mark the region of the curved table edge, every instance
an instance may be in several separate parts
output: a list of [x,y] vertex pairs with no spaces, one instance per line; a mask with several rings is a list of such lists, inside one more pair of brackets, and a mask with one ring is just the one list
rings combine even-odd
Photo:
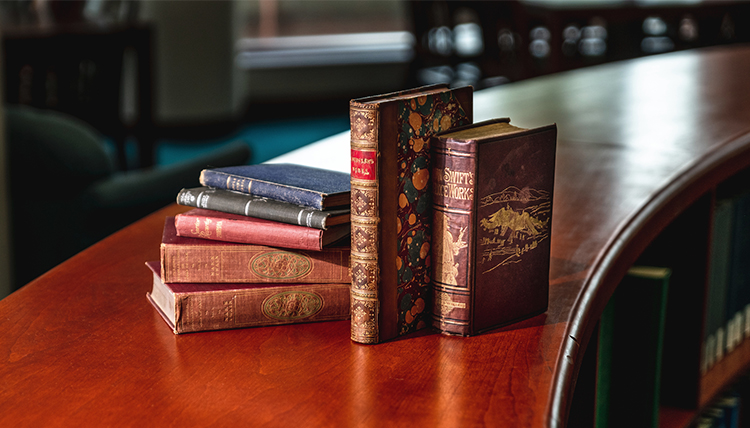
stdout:
[[[574,304],[558,358],[557,369],[553,375],[546,418],[548,427],[565,427],[583,354],[599,317],[607,301],[630,266],[653,239],[673,220],[700,197],[724,180],[750,166],[750,130],[731,138],[694,162],[686,165],[676,176],[649,199],[615,232],[597,257]],[[655,222],[659,227],[645,228]]]

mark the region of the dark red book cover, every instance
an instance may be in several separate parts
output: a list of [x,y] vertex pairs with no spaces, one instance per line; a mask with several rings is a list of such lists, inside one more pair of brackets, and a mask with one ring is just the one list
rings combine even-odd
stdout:
[[263,219],[203,209],[195,209],[175,216],[175,226],[177,235],[182,237],[206,239],[219,241],[270,246],[282,248],[316,251],[320,251],[325,247],[348,236],[350,232],[350,224],[346,224],[329,227],[325,230],[315,228],[300,226]]
[[163,281],[171,283],[343,283],[351,281],[349,270],[350,250],[348,246],[337,246],[318,251],[293,250],[268,246],[235,243],[177,236],[174,217],[166,217],[161,246],[161,268]]
[[160,274],[159,262],[146,262],[147,267],[153,272],[153,287],[151,292],[147,294],[148,299],[176,334],[201,331],[276,325],[309,322],[344,320],[349,319],[349,284],[242,284],[222,283],[218,284],[170,283],[164,282]]
[[433,157],[432,179],[433,205],[433,325],[444,333],[469,335],[544,312],[548,304],[551,226],[557,129],[555,125],[531,129],[519,128],[509,124],[509,119],[498,119],[455,129],[435,136],[432,141]]

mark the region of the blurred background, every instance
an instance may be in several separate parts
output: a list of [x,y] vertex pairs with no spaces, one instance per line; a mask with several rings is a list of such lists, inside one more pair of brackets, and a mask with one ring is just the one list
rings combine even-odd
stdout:
[[262,162],[319,139],[348,130],[349,99],[429,84],[472,85],[478,90],[544,75],[619,60],[688,49],[750,41],[750,3],[730,1],[562,1],[246,0],[201,1],[5,0],[0,3],[2,107],[0,157],[0,298],[109,234],[173,201],[179,188],[198,186],[198,173],[203,167]]

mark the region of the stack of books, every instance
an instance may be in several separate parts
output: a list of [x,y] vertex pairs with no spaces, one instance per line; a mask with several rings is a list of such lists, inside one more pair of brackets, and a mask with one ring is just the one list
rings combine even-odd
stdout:
[[351,174],[287,164],[267,164],[203,170],[199,187],[181,190],[176,202],[195,209],[166,220],[160,262],[148,264],[154,272],[154,285],[149,297],[176,333],[253,326],[351,318],[351,340],[373,345],[432,326],[443,333],[470,336],[542,313],[548,308],[551,224],[557,128],[555,124],[528,129],[511,125],[508,117],[473,123],[473,88],[438,85],[350,100]]
[[191,211],[166,218],[161,245],[161,261],[146,263],[153,273],[153,288],[148,298],[175,333],[307,322],[349,319],[350,309],[350,174],[290,164],[260,164],[202,170],[200,178],[201,187],[180,190],[177,204],[194,207]]

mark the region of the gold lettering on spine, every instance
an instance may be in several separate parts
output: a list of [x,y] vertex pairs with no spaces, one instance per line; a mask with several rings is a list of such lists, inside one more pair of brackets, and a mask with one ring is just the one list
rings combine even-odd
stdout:
[[379,278],[378,255],[378,222],[379,224],[377,147],[378,141],[378,109],[374,106],[352,104],[350,110],[352,162],[351,197],[351,271],[352,275],[351,298],[351,339],[360,343],[375,343],[379,342],[378,329],[378,288]]
[[375,159],[363,158],[358,158],[354,157],[351,159],[352,165],[351,164],[352,172],[356,175],[361,175],[368,176],[370,169],[375,163]]
[[211,226],[212,220],[210,219],[203,219],[204,227],[201,231],[201,222],[200,218],[196,217],[195,222],[194,229],[191,229],[190,232],[191,234],[196,235],[201,238],[209,238],[211,235],[210,224]]
[[456,150],[450,150],[441,145],[443,141],[439,139],[435,146],[436,155],[433,159],[433,247],[432,251],[434,283],[433,312],[433,326],[444,332],[463,335],[468,333],[471,285],[468,273],[469,248],[474,246],[471,220],[470,216],[475,196],[476,177],[474,172],[475,158],[469,153]]
[[434,187],[433,191],[436,196],[441,196],[445,198],[462,200],[473,201],[474,197],[474,173],[470,172],[456,171],[446,167],[442,170],[438,169],[435,179]]

